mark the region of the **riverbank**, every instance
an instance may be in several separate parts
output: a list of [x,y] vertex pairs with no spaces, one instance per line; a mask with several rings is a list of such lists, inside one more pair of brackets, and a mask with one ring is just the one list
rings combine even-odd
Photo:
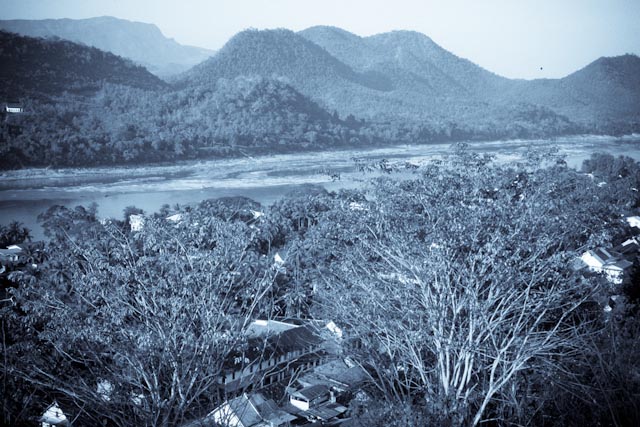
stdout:
[[[102,183],[106,184],[123,180],[137,179],[158,180],[183,178],[203,169],[214,166],[233,169],[235,167],[254,162],[258,163],[265,160],[284,161],[293,157],[330,158],[334,155],[352,157],[371,157],[376,158],[383,156],[393,158],[405,155],[407,151],[434,151],[445,155],[452,142],[408,145],[398,145],[385,147],[337,149],[318,151],[306,151],[301,153],[248,155],[218,159],[184,160],[170,164],[164,163],[135,165],[58,168],[27,168],[0,172],[0,190],[23,189],[30,189],[48,186],[52,187]],[[618,137],[598,135],[583,135],[560,137],[548,139],[480,141],[466,142],[471,150],[481,152],[494,152],[504,150],[515,150],[525,147],[551,147],[555,145],[617,142],[622,143],[640,141],[640,133]]]
[[[451,145],[447,144],[409,145],[363,150],[338,150],[312,153],[284,154],[216,160],[187,161],[169,165],[153,165],[107,168],[31,169],[5,172],[0,176],[0,224],[18,220],[34,231],[36,238],[42,237],[42,231],[37,221],[37,216],[53,205],[73,206],[97,203],[99,216],[120,218],[125,207],[136,206],[148,212],[155,212],[164,204],[189,204],[212,198],[231,196],[245,196],[264,204],[269,204],[291,191],[303,185],[320,185],[330,190],[358,186],[365,177],[357,168],[354,159],[365,162],[375,162],[385,159],[391,161],[405,161],[417,164],[449,154]],[[498,160],[506,162],[519,161],[530,149],[553,150],[564,156],[569,166],[577,168],[594,152],[605,152],[615,155],[626,155],[640,161],[640,134],[634,137],[612,138],[597,136],[567,137],[550,140],[521,140],[478,142],[467,142],[469,150],[495,155]]]

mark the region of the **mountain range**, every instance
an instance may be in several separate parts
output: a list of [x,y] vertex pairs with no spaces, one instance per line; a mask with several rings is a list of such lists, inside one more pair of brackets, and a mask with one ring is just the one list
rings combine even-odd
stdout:
[[[18,125],[0,124],[0,138],[8,142],[0,154],[13,153],[22,165],[38,163],[71,164],[115,163],[196,158],[205,155],[235,155],[253,151],[323,149],[328,147],[421,142],[545,137],[583,133],[623,134],[640,131],[640,58],[634,55],[602,58],[561,79],[520,80],[504,78],[445,50],[424,34],[408,31],[396,31],[363,38],[336,27],[313,27],[297,33],[287,30],[246,30],[235,35],[219,51],[185,71],[161,80],[140,65],[143,50],[154,55],[156,64],[171,61],[187,48],[165,38],[155,26],[107,18],[88,20],[33,21],[24,28],[48,28],[47,40],[1,32],[0,73],[6,83],[0,90],[0,95],[26,104],[31,113]],[[62,29],[90,25],[75,35],[83,44],[49,37],[64,37]],[[90,46],[101,37],[110,46],[111,54]],[[117,56],[119,46],[129,45],[126,55]],[[82,151],[76,151],[79,137],[86,146]],[[39,160],[37,152],[50,154]]]
[[182,45],[172,39],[165,37],[157,26],[151,24],[136,22],[106,16],[86,19],[4,20],[0,20],[0,30],[11,32],[33,37],[56,37],[97,48],[130,59],[136,63],[145,67],[153,73],[161,77],[165,77],[182,72],[201,62],[215,53],[211,50],[198,47]]
[[640,118],[640,59],[633,55],[600,59],[563,79],[515,80],[501,77],[447,51],[423,34],[407,31],[398,31],[367,37],[361,37],[335,27],[313,27],[298,33],[286,30],[246,31],[235,36],[215,55],[181,76],[177,82],[182,85],[207,84],[217,79],[240,75],[259,75],[283,79],[327,109],[372,120],[394,118],[403,118],[424,121],[478,121],[490,117],[508,117],[542,109],[549,115],[555,114],[581,125],[589,125],[603,121],[621,122],[636,121]]

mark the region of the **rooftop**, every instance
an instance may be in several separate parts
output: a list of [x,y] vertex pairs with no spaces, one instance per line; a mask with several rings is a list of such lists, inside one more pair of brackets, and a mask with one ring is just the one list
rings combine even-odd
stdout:
[[328,386],[323,384],[316,384],[296,391],[292,391],[289,393],[292,397],[306,399],[304,400],[310,401],[315,399],[321,396],[329,394],[330,390]]
[[592,251],[591,251],[593,255],[603,263],[603,264],[608,262],[615,258],[615,255],[603,248],[598,248]]
[[298,325],[270,320],[253,322],[248,331],[250,337],[246,347],[231,355],[226,364],[226,368],[235,370],[260,360],[271,359],[291,352],[298,351],[303,354],[307,352],[309,347],[316,347],[324,341],[312,324]]
[[618,262],[608,264],[605,268],[610,269],[620,270],[622,271],[627,269],[634,265],[633,264],[633,263],[627,260],[622,260],[616,261]]
[[311,372],[305,374],[298,379],[298,383],[306,387],[314,385],[323,384],[333,388],[339,391],[346,391],[355,390],[367,380],[367,373],[360,366],[349,366],[342,360],[336,359],[318,366]]
[[274,426],[278,426],[286,424],[298,418],[280,408],[271,400],[267,399],[260,393],[249,395],[245,393],[240,396],[226,402],[202,419],[194,421],[183,427],[195,427],[216,425],[216,412],[219,420],[223,417],[228,417],[231,422],[231,418],[234,414],[244,427],[261,426],[266,422]]
[[335,402],[326,402],[308,410],[302,410],[289,403],[283,408],[288,412],[302,418],[316,418],[325,421],[327,421],[337,417],[347,411],[347,408]]
[[250,337],[261,337],[278,334],[294,328],[299,327],[299,325],[292,324],[274,320],[263,320],[259,319],[252,322],[248,328],[247,327],[246,334]]

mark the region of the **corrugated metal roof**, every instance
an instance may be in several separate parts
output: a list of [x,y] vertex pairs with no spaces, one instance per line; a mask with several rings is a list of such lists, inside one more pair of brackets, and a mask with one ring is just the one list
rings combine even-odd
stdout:
[[318,334],[315,327],[311,325],[295,326],[292,328],[276,334],[257,337],[249,339],[247,345],[244,349],[230,355],[226,363],[226,369],[238,370],[251,364],[264,360],[274,359],[291,352],[299,351],[304,354],[309,347],[314,347],[323,342],[322,338]]
[[291,396],[306,399],[307,401],[311,401],[319,397],[324,395],[329,396],[330,389],[327,385],[321,384],[316,384],[290,393]]

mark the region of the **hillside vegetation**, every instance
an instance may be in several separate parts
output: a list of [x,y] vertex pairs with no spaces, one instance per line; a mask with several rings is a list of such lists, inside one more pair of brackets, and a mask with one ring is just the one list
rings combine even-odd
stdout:
[[10,32],[32,37],[55,37],[94,47],[129,59],[137,64],[144,66],[158,76],[165,77],[182,72],[204,60],[215,53],[210,50],[197,47],[181,45],[172,39],[166,38],[155,25],[129,21],[107,16],[87,19],[56,19],[34,20],[0,20],[0,29]]
[[3,48],[0,52],[3,81],[0,96],[23,106],[24,114],[3,114],[0,118],[0,169],[33,166],[80,166],[149,162],[282,151],[317,150],[340,147],[368,147],[384,144],[547,137],[584,133],[625,134],[640,131],[640,59],[634,55],[600,59],[564,79],[524,81],[505,79],[451,54],[420,33],[400,31],[363,38],[335,28],[316,27],[297,33],[286,30],[244,31],[234,36],[220,52],[167,84],[124,58],[63,40],[37,39],[1,32]]
[[96,49],[61,40],[46,40],[20,36],[0,31],[0,41],[2,48],[0,52],[0,76],[4,84],[0,87],[0,97],[6,100],[28,99],[61,95],[66,92],[91,96],[105,82],[150,90],[160,89],[167,86],[163,81],[149,73],[145,68],[136,65],[115,55]]

